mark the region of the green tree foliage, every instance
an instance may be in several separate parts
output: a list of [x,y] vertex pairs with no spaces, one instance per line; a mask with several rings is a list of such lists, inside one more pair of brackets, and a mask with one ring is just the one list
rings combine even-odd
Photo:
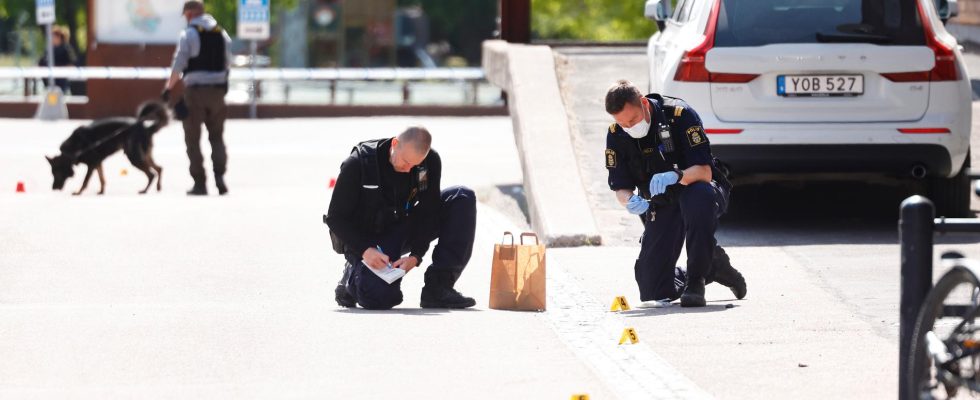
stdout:
[[532,34],[535,39],[555,39],[597,41],[626,41],[645,40],[657,30],[656,25],[644,17],[644,0],[532,0]]
[[[34,9],[35,0],[6,0],[1,2],[0,3],[0,19],[17,18],[21,12],[21,11],[33,13]],[[32,22],[35,20],[32,14],[30,17]]]
[[398,0],[398,6],[420,5],[430,20],[432,42],[445,41],[449,43],[453,53],[461,55],[471,63],[479,63],[482,41],[491,38],[496,27],[495,17],[497,13],[498,0]]

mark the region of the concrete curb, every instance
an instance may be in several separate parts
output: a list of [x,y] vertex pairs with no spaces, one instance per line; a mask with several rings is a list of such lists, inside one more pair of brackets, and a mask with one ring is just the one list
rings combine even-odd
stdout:
[[483,45],[483,67],[489,81],[507,92],[509,109],[522,165],[532,229],[551,247],[569,247],[601,244],[601,239],[586,197],[572,145],[568,121],[559,90],[552,50],[546,46],[517,45],[499,41],[486,41]]

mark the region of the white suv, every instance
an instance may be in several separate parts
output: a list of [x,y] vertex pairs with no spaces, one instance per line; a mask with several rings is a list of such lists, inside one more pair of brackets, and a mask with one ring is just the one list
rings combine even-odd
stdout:
[[[798,179],[806,177],[926,179],[924,186],[942,216],[965,216],[969,213],[970,183],[968,178],[972,91],[963,58],[955,39],[946,31],[933,0],[678,0],[676,10],[671,13],[670,0],[647,0],[646,15],[662,27],[649,41],[650,91],[685,99],[700,114],[714,154],[729,166],[736,181]],[[945,16],[955,15],[956,4],[942,0]]]

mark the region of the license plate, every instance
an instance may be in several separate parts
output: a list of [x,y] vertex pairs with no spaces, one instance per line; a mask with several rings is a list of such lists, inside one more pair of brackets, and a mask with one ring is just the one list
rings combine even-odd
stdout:
[[778,75],[777,80],[777,95],[791,97],[798,97],[857,96],[863,94],[863,75]]

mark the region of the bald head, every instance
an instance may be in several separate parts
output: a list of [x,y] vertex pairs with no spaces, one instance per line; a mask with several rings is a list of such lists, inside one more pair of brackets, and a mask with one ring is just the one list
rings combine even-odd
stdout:
[[398,136],[399,142],[406,145],[410,145],[416,152],[423,154],[427,154],[431,146],[432,137],[425,127],[417,126],[408,128]]
[[392,165],[396,171],[404,173],[408,172],[417,165],[421,164],[427,156],[431,147],[431,136],[425,127],[418,126],[410,127],[393,139],[391,149],[390,160]]

